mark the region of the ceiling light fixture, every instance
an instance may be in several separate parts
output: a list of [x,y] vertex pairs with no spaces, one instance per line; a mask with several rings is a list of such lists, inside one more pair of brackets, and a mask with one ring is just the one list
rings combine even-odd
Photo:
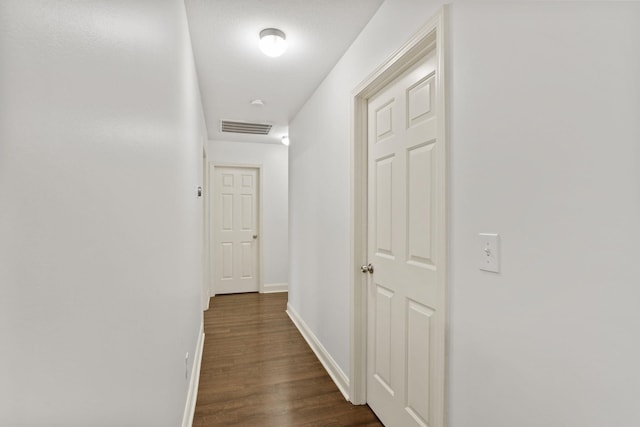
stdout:
[[289,146],[290,142],[289,137],[287,136],[283,136],[282,139],[282,144],[286,146]]
[[260,38],[259,47],[264,54],[271,57],[277,57],[282,55],[285,51],[287,47],[286,36],[283,31],[275,28],[268,28],[260,31]]

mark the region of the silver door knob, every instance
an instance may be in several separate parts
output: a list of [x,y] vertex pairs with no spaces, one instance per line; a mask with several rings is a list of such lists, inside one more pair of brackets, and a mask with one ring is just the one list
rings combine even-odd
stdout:
[[371,263],[367,264],[369,265],[362,265],[361,268],[361,272],[366,274],[367,273],[372,274],[374,271],[374,269]]
[[254,238],[252,239],[257,239],[258,237],[257,233],[256,235],[255,233],[252,237]]

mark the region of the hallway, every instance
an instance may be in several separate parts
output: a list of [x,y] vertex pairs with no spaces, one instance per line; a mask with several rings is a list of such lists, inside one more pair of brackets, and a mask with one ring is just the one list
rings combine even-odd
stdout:
[[346,401],[286,314],[287,293],[263,294],[248,293],[213,297],[204,318],[206,336],[201,369],[199,390],[193,427],[226,426],[382,426],[368,406],[355,406]]

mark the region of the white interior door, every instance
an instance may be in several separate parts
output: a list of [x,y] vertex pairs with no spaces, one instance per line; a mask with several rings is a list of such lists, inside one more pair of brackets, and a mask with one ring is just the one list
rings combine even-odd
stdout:
[[374,271],[369,275],[367,301],[367,402],[386,426],[441,426],[444,403],[444,314],[445,293],[444,266],[441,262],[445,240],[444,219],[444,147],[438,137],[436,102],[436,54],[432,52],[368,100],[368,256]]
[[258,223],[258,196],[259,176],[257,168],[239,167],[216,167],[214,169],[213,232],[213,269],[215,294],[239,293],[244,292],[255,292],[259,291],[258,270],[258,240],[259,236]]

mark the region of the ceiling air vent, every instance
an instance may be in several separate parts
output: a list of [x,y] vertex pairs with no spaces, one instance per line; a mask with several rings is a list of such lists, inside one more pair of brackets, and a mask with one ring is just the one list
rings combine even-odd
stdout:
[[248,134],[259,135],[268,135],[272,127],[271,124],[258,123],[254,123],[235,121],[221,120],[221,132],[234,133]]

